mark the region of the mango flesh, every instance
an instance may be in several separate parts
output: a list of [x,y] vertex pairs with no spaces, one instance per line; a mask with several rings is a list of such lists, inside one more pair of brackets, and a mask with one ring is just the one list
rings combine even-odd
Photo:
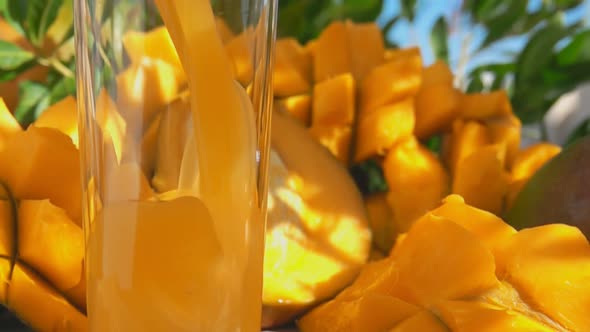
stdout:
[[444,332],[448,331],[446,327],[431,313],[427,311],[422,311],[403,321],[389,331],[392,332],[411,332],[415,331],[434,332]]
[[14,235],[16,231],[16,226],[14,222],[15,218],[15,212],[13,209],[13,204],[10,200],[6,199],[7,200],[0,200],[0,256],[9,257],[13,257],[15,253],[14,242]]
[[69,96],[46,109],[38,118],[33,125],[39,127],[45,127],[54,128],[69,136],[76,147],[78,146],[78,128],[77,109],[76,98]]
[[355,118],[355,101],[356,87],[354,79],[351,74],[342,74],[323,81],[314,86],[313,95],[312,122],[312,126],[321,125],[351,125]]

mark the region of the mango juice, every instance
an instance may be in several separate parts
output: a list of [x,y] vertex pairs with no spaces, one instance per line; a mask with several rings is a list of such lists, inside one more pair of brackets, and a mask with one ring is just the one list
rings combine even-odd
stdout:
[[257,194],[256,127],[252,105],[244,89],[235,79],[230,62],[216,31],[215,18],[208,0],[155,0],[156,4],[173,41],[188,80],[192,125],[180,164],[177,189],[147,199],[112,201],[104,203],[91,222],[87,250],[88,307],[91,331],[256,331],[260,330],[264,223]]

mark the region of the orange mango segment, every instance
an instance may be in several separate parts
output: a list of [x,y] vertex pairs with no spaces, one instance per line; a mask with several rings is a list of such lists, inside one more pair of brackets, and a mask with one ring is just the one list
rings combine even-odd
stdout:
[[395,238],[399,232],[394,222],[394,217],[393,212],[387,200],[387,194],[383,193],[378,193],[365,198],[365,205],[367,210],[369,222],[373,236],[372,240],[375,246],[384,252],[389,252],[395,241]]
[[348,301],[331,300],[315,309],[305,316],[298,322],[298,326],[302,332],[319,332],[358,331],[377,332],[384,331],[418,311],[418,308],[394,297],[369,292],[354,300]]
[[22,131],[20,124],[16,120],[8,108],[3,98],[0,96],[0,150],[3,146],[3,142],[11,135],[18,132]]
[[318,83],[314,86],[313,96],[312,125],[351,125],[355,116],[355,81],[351,74],[347,73],[333,77],[322,82]]
[[521,134],[521,123],[518,117],[512,114],[505,115],[494,117],[486,120],[485,125],[488,130],[492,143],[497,144],[504,144],[506,147],[506,166],[509,167],[512,165],[514,159],[518,153],[520,148]]
[[369,23],[353,23],[347,20],[346,24],[348,31],[348,37],[351,61],[351,70],[355,80],[361,82],[371,69],[382,63],[385,50],[384,45],[384,41],[381,30],[377,24],[373,22]]
[[123,37],[123,45],[133,64],[140,63],[143,57],[147,57],[161,60],[173,66],[175,71],[175,75],[180,83],[186,80],[183,68],[180,62],[177,52],[166,27],[163,26],[147,32],[128,31]]
[[105,202],[122,201],[134,201],[145,200],[149,198],[154,194],[146,177],[138,164],[134,162],[126,162],[109,170],[106,175],[105,198]]
[[415,134],[418,138],[422,139],[426,138],[451,126],[452,122],[459,114],[459,92],[450,85],[444,83],[442,84],[434,84],[423,86],[416,96],[415,103],[416,117]]
[[452,185],[452,192],[461,195],[469,205],[500,215],[503,210],[504,195],[508,192],[509,177],[504,167],[504,154],[505,149],[501,146],[489,145],[474,152],[461,161],[456,169]]
[[133,133],[142,132],[154,118],[158,111],[177,97],[179,90],[179,85],[174,73],[174,67],[167,63],[161,60],[144,57],[117,76],[117,103],[118,109],[129,125],[135,128],[129,128]]
[[409,48],[395,49],[389,49],[385,50],[384,54],[384,58],[386,62],[388,62],[396,60],[405,59],[403,58],[419,57],[421,56],[420,49],[417,47],[407,47]]
[[294,66],[299,72],[302,78],[306,80],[308,83],[312,82],[312,60],[311,53],[307,50],[294,38],[281,38],[276,40],[275,50],[277,58],[281,54],[289,59],[290,64]]
[[285,97],[307,93],[311,88],[309,83],[293,65],[287,56],[282,53],[277,51],[273,71],[273,93],[275,97]]
[[336,296],[336,300],[347,301],[353,300],[361,297],[363,294],[368,293],[382,294],[391,296],[396,285],[399,273],[399,269],[395,261],[390,257],[385,258],[385,259],[365,264],[362,268],[358,276],[351,285],[346,288]]
[[311,123],[311,118],[312,98],[308,93],[303,95],[293,96],[281,99],[275,100],[275,104],[278,109],[285,112],[289,113],[296,118],[303,124],[307,126]]
[[501,277],[510,282],[531,307],[544,313],[567,329],[574,331],[585,331],[590,330],[590,316],[587,311],[590,305],[590,245],[580,230],[574,227],[562,224],[554,224],[521,230],[518,234],[513,236],[500,256],[499,272]]
[[71,138],[75,146],[78,146],[78,129],[77,106],[76,100],[73,96],[69,96],[47,108],[38,118],[34,123],[34,126],[39,127],[45,127],[57,129]]
[[82,229],[69,218],[63,209],[53,205],[47,200],[22,200],[18,209],[18,242],[19,258],[41,273],[60,290],[64,291],[72,288],[80,282],[84,255],[84,238]]
[[65,299],[54,290],[44,281],[28,268],[18,263],[15,264],[7,295],[7,302],[11,309],[18,313],[23,321],[28,322],[33,329],[41,331],[87,331],[87,321],[85,316],[77,310]]
[[389,61],[376,67],[366,75],[365,79],[361,82],[360,97],[360,104],[361,114],[367,114],[382,106],[414,96],[418,91],[421,83],[422,61],[419,54],[410,54],[410,55]]
[[79,153],[68,136],[54,129],[48,128],[39,128],[32,126],[26,131],[15,134],[6,143],[5,149],[0,152],[0,178],[11,190],[16,199],[50,199],[52,203],[66,210],[68,214],[76,223],[80,224],[81,206],[81,196],[79,165]]
[[464,94],[461,96],[460,103],[461,116],[466,119],[483,120],[491,117],[508,115],[512,114],[512,107],[506,91],[503,90],[493,91],[494,92],[484,93]]
[[424,310],[406,319],[389,331],[392,332],[419,332],[417,331],[426,332],[448,332],[447,328],[429,311]]
[[392,210],[393,218],[396,228],[401,232],[406,232],[414,221],[430,210],[439,205],[441,201],[448,192],[449,182],[448,176],[442,165],[434,154],[422,145],[414,138],[410,138],[397,143],[388,153],[383,164],[384,175],[390,190],[387,199]]
[[516,230],[497,216],[487,211],[482,210],[466,204],[462,197],[458,195],[450,195],[444,199],[443,204],[430,212],[434,215],[446,218],[458,224],[478,237],[494,255],[507,244],[512,235],[516,234]]
[[447,64],[444,61],[438,60],[430,66],[424,68],[422,72],[422,86],[427,86],[432,85],[443,84],[448,86],[452,86],[454,78],[451,70]]
[[350,72],[352,67],[349,55],[349,49],[347,29],[345,23],[336,21],[332,23],[324,29],[313,47],[313,62],[314,78],[315,82],[320,82],[331,77]]
[[527,179],[529,178],[548,161],[561,152],[561,147],[550,143],[538,143],[518,152],[512,165],[511,171],[512,179],[515,181]]
[[474,296],[485,290],[495,286],[498,282],[495,275],[495,266],[494,257],[488,249],[481,243],[477,237],[462,227],[447,219],[428,214],[415,223],[398,249],[396,254],[396,258],[399,269],[399,278],[393,295],[410,303],[427,307],[442,300],[459,299]]
[[447,148],[443,153],[443,158],[451,171],[452,175],[456,174],[456,169],[459,163],[465,158],[482,147],[491,143],[491,139],[486,127],[478,122],[472,121],[464,121],[458,118],[453,124],[452,133]]
[[358,162],[365,160],[377,155],[383,155],[399,140],[411,136],[414,129],[415,121],[414,107],[412,99],[407,99],[403,101],[379,108],[368,114],[361,115],[358,123],[356,148],[354,160]]
[[446,301],[436,306],[436,310],[440,313],[441,318],[452,331],[461,332],[470,332],[474,331],[489,332],[503,331],[526,332],[551,332],[555,330],[537,321],[527,317],[517,312],[509,310],[490,304],[480,302],[456,301]]
[[14,251],[14,241],[16,216],[14,214],[12,205],[13,203],[9,200],[0,200],[0,256],[12,257],[16,254]]
[[313,125],[309,130],[316,140],[325,147],[342,163],[347,164],[349,160],[349,155],[351,139],[351,134],[352,130],[350,125],[338,125],[334,126],[328,125]]
[[7,294],[10,281],[9,282],[11,267],[11,262],[9,258],[0,258],[0,303],[7,303]]

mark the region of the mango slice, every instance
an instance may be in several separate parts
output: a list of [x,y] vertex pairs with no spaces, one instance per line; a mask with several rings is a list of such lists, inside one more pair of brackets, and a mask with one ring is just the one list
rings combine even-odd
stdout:
[[521,127],[522,127],[520,119],[513,114],[508,114],[490,118],[484,121],[493,144],[502,144],[506,146],[506,167],[510,168],[514,160],[520,149],[521,137]]
[[7,295],[7,302],[11,309],[19,314],[19,318],[28,323],[33,329],[41,331],[87,331],[87,321],[85,316],[73,307],[70,303],[57,293],[44,281],[28,268],[18,263],[14,267]]
[[428,307],[442,300],[452,300],[472,296],[495,286],[498,282],[495,275],[495,266],[494,257],[491,253],[473,234],[451,221],[428,213],[413,226],[400,246],[396,256],[396,261],[399,267],[399,276],[393,295],[410,303]]
[[414,221],[438,205],[448,192],[449,180],[447,173],[435,155],[421,144],[414,138],[408,138],[397,143],[388,153],[383,164],[383,170],[389,189],[387,199],[392,210],[394,226],[401,232],[406,232]]
[[344,73],[351,72],[351,60],[349,56],[348,32],[345,23],[341,22],[333,22],[323,30],[313,48],[313,64],[314,78],[315,82],[320,82],[324,80]]
[[[307,64],[299,63],[305,61],[300,59],[299,52],[304,53],[300,46],[294,39],[287,39],[280,44],[277,42],[275,54],[275,61],[273,69],[273,93],[275,97],[286,97],[305,93],[309,92],[311,88],[306,71],[312,68],[305,68]],[[294,45],[288,41],[291,41],[298,44]]]
[[14,244],[14,236],[16,231],[15,226],[16,218],[15,214],[13,210],[13,203],[9,200],[0,200],[0,256],[11,258],[16,254]]
[[348,301],[360,298],[364,293],[371,293],[387,295],[391,296],[393,293],[396,286],[399,274],[399,267],[391,257],[388,257],[382,260],[365,264],[361,270],[358,276],[353,283],[340,292],[336,297],[337,300]]
[[491,138],[487,129],[485,126],[478,122],[472,121],[465,121],[461,119],[458,119],[452,123],[452,133],[448,142],[447,148],[443,153],[443,159],[450,170],[453,177],[456,173],[456,169],[461,161],[475,151],[486,145],[491,144]]
[[70,137],[75,146],[78,147],[78,127],[77,104],[76,100],[73,96],[69,96],[47,108],[38,118],[33,125],[37,127],[44,127],[56,129]]
[[452,86],[454,80],[452,72],[448,65],[442,60],[437,60],[431,65],[424,68],[422,74],[422,85],[427,86],[441,84],[449,86]]
[[383,193],[380,193],[369,196],[365,198],[365,204],[369,219],[369,224],[371,228],[373,236],[373,242],[376,247],[385,253],[389,252],[395,241],[395,238],[400,231],[395,225],[393,212],[387,200],[387,194]]
[[352,129],[350,125],[338,125],[334,126],[326,125],[314,125],[309,130],[312,135],[318,142],[329,150],[333,156],[341,162],[347,164],[349,160],[349,156],[352,132]]
[[394,297],[368,292],[357,299],[349,301],[333,300],[324,304],[303,317],[297,324],[302,332],[315,332],[361,331],[374,332],[384,331],[392,327],[397,323],[417,312],[418,308]]
[[463,332],[479,331],[484,332],[508,331],[521,332],[551,332],[555,330],[537,321],[527,317],[519,313],[504,308],[489,304],[480,302],[456,301],[446,301],[436,306],[436,310],[440,313],[441,318],[452,331]]
[[276,57],[280,56],[287,58],[290,64],[296,68],[303,79],[309,83],[311,83],[313,79],[311,52],[305,48],[294,38],[286,37],[288,38],[283,38],[277,39],[275,46]]
[[289,113],[296,118],[303,124],[307,126],[311,123],[311,118],[312,98],[308,93],[303,95],[293,96],[281,99],[275,100],[274,104],[278,110]]
[[573,331],[585,331],[590,329],[590,317],[587,313],[590,302],[590,284],[586,281],[590,280],[590,246],[587,239],[577,228],[562,224],[554,224],[522,230],[512,237],[500,256],[499,275],[509,281],[531,307],[544,313],[563,326]]
[[431,312],[424,310],[406,319],[389,331],[392,332],[415,332],[419,331],[424,332],[447,332],[448,330]]
[[494,92],[485,93],[463,94],[460,101],[461,116],[466,119],[477,120],[483,120],[491,117],[509,115],[513,113],[510,101],[506,91],[503,90],[493,91]]
[[452,185],[452,192],[461,195],[467,203],[475,207],[500,215],[504,207],[504,197],[508,190],[509,177],[504,167],[505,151],[505,147],[501,146],[489,145],[474,152],[460,162],[456,170]]
[[312,126],[319,125],[351,125],[355,117],[355,96],[356,92],[354,79],[351,74],[347,73],[328,79],[316,84],[313,91]]
[[511,176],[513,181],[523,180],[529,178],[548,161],[561,152],[561,147],[550,143],[537,143],[519,151],[515,158],[511,168]]
[[415,128],[414,132],[417,137],[421,139],[427,138],[451,126],[452,122],[459,114],[459,92],[450,85],[446,83],[440,84],[431,84],[429,85],[423,84],[416,96],[415,102],[416,120]]
[[346,25],[348,32],[348,39],[349,51],[351,59],[351,71],[355,80],[361,82],[373,68],[381,64],[384,60],[384,54],[385,50],[384,41],[381,30],[377,24],[373,22],[367,23],[353,23],[347,20]]
[[5,140],[7,140],[11,135],[23,131],[20,125],[9,110],[3,98],[0,96],[0,149],[2,149]]
[[79,163],[79,156],[77,150],[68,136],[54,129],[48,128],[39,128],[32,126],[25,131],[14,134],[6,143],[5,147],[0,153],[0,178],[10,189],[16,199],[50,199],[52,203],[66,210],[69,216],[79,225],[80,221],[81,209]]
[[407,54],[409,56],[391,60],[372,69],[362,82],[360,92],[360,112],[364,115],[380,107],[414,96],[418,91],[421,83],[422,61],[419,54]]
[[18,210],[18,242],[19,258],[39,272],[44,276],[61,291],[69,290],[80,282],[84,256],[84,238],[82,229],[69,218],[64,210],[51,204],[49,200],[21,200]]
[[404,138],[412,136],[414,128],[415,120],[414,107],[412,99],[408,99],[386,106],[378,108],[369,114],[365,114],[360,117],[357,128],[356,139],[357,138],[354,161],[359,162],[368,159],[374,156],[379,156],[383,155],[398,141]]

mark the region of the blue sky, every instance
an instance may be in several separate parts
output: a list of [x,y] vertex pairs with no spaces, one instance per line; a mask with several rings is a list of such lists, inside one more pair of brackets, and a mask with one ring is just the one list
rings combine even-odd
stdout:
[[[405,21],[398,22],[396,26],[387,37],[401,46],[406,47],[415,45],[420,46],[425,64],[429,64],[434,61],[430,46],[430,31],[435,21],[442,15],[448,18],[452,17],[461,4],[463,0],[417,0],[417,6],[416,17],[413,23]],[[469,24],[465,18],[458,21],[449,40],[450,62],[453,69],[457,70],[458,61],[461,55],[462,44],[469,45],[469,54],[473,54],[475,47],[485,39],[485,29]],[[479,64],[501,61],[505,54],[520,51],[526,42],[526,38],[509,38],[508,40],[495,44],[491,50],[480,54],[470,60],[466,70]],[[399,0],[384,0],[384,10],[377,22],[382,25],[386,23],[390,17],[400,12]],[[566,22],[571,22],[581,18],[585,19],[587,25],[590,18],[590,1],[586,1],[579,9],[572,11],[566,15]],[[529,4],[529,10],[533,10],[541,5],[542,0],[532,0]],[[525,1],[523,0],[510,0],[514,1]]]

